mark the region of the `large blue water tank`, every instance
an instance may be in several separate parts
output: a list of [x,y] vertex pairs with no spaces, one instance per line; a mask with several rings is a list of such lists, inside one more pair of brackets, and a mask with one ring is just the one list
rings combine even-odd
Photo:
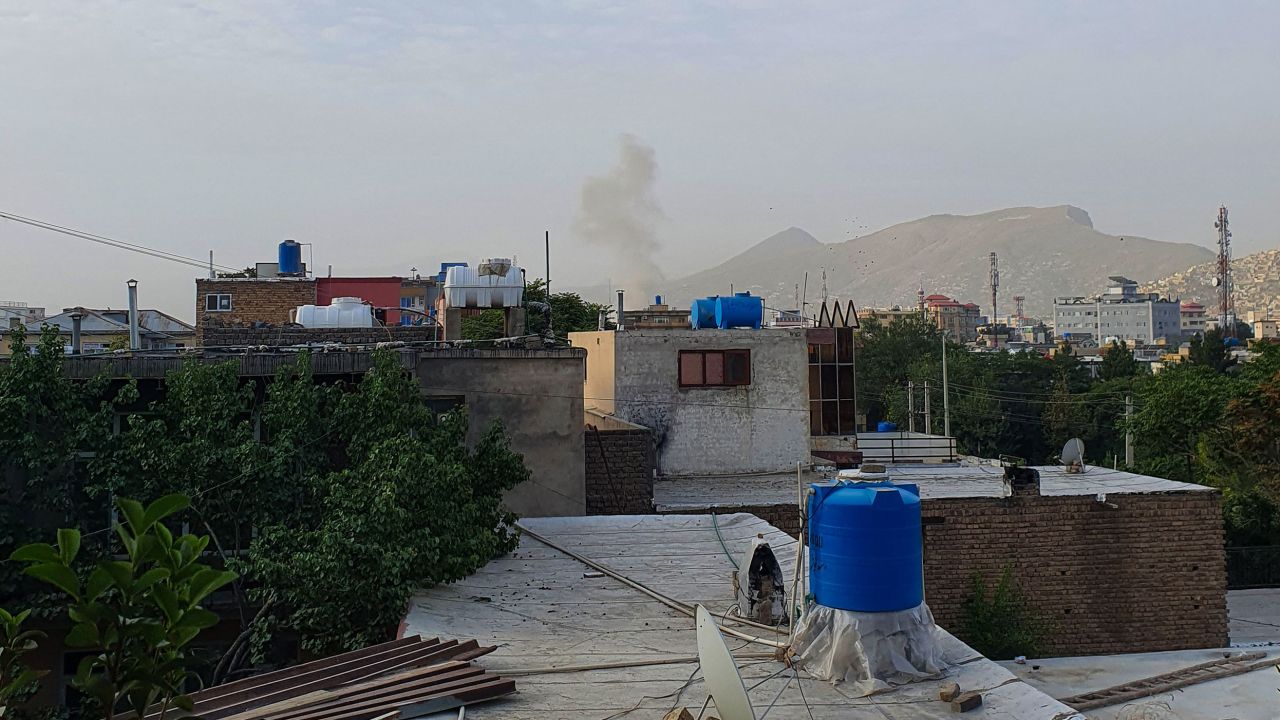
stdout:
[[715,310],[716,296],[698,299],[694,300],[691,305],[690,319],[692,329],[704,329],[716,327]]
[[812,485],[814,492],[809,501],[809,541],[811,591],[817,604],[840,609],[865,612],[888,612],[913,608],[923,603],[923,556],[919,491],[914,484],[874,483],[822,483]]
[[720,329],[728,329],[738,327],[751,327],[755,329],[760,329],[763,316],[763,299],[757,296],[753,296],[748,292],[740,292],[730,296],[724,296],[716,298],[715,305],[715,324]]
[[288,239],[278,244],[278,273],[284,275],[299,275],[303,273],[301,245],[292,239]]

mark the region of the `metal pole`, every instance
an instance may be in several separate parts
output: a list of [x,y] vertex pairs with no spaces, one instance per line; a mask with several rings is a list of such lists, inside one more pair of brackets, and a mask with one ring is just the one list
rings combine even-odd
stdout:
[[914,393],[915,388],[913,381],[909,381],[907,385],[908,413],[908,432],[915,432],[915,416]]
[[554,332],[553,325],[554,317],[550,309],[551,305],[551,279],[549,253],[549,230],[544,231],[546,272],[545,285],[546,300],[549,309],[547,313],[548,323],[547,332],[549,336],[554,337]]
[[128,289],[129,323],[130,350],[141,350],[140,341],[137,294],[137,287],[138,283],[135,279],[131,279],[127,283]]
[[1131,395],[1126,395],[1126,399],[1125,416],[1126,420],[1125,441],[1125,446],[1126,466],[1131,468],[1134,464],[1134,457],[1133,438],[1131,428],[1129,424],[1132,418],[1133,406]]
[[933,434],[933,414],[929,412],[929,380],[924,380],[924,433]]
[[209,279],[215,279],[216,275],[214,267],[214,251],[211,249],[209,252]]
[[943,333],[942,342],[942,371],[943,385],[942,390],[943,394],[944,428],[944,435],[950,437],[951,435],[949,408],[949,389],[947,367],[947,350],[946,346],[945,333]]
[[77,307],[71,315],[72,325],[71,355],[80,355],[82,350],[81,332],[83,313],[83,308]]

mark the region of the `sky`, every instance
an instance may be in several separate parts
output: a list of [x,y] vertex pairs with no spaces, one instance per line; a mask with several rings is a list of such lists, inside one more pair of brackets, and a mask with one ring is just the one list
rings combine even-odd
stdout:
[[[543,231],[551,231],[553,286],[598,284],[626,271],[627,257],[580,234],[583,184],[609,174],[632,141],[652,151],[655,260],[671,278],[708,267],[791,225],[830,243],[933,213],[980,213],[1009,206],[1073,204],[1087,209],[1100,231],[1212,245],[1218,204],[1230,207],[1237,256],[1280,244],[1280,4],[1269,2],[957,2],[520,0],[515,2],[39,1],[0,0],[0,210],[163,250],[238,268],[273,259],[284,237],[313,244],[315,267],[339,275],[401,275],[449,261],[513,255],[535,275],[543,275]],[[127,279],[138,279],[141,304],[192,320],[196,269],[0,220],[0,298],[49,307],[125,305]]]

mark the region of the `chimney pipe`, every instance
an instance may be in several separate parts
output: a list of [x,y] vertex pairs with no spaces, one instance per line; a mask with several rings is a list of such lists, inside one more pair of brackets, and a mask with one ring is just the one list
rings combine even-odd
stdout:
[[617,291],[617,298],[616,317],[617,315],[616,329],[620,331],[624,330],[624,293],[625,291],[621,289]]
[[80,355],[82,349],[81,332],[83,313],[83,308],[77,306],[71,314],[72,326],[71,351],[71,355]]
[[128,288],[130,349],[135,351],[141,349],[140,341],[137,299],[137,288],[138,282],[134,279],[130,279],[127,283]]

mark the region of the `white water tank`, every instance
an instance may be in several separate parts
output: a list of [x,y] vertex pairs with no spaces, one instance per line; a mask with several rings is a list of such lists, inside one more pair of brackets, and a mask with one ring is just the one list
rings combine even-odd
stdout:
[[294,322],[308,328],[357,328],[372,327],[374,323],[371,307],[358,297],[341,297],[333,299],[329,306],[304,305],[297,307],[294,312]]
[[[522,305],[524,284],[521,269],[511,264],[503,274],[481,274],[480,269],[460,266],[451,267],[447,269],[444,288],[446,303],[449,307],[462,308],[496,308],[517,307]],[[490,272],[503,268],[489,265]]]

